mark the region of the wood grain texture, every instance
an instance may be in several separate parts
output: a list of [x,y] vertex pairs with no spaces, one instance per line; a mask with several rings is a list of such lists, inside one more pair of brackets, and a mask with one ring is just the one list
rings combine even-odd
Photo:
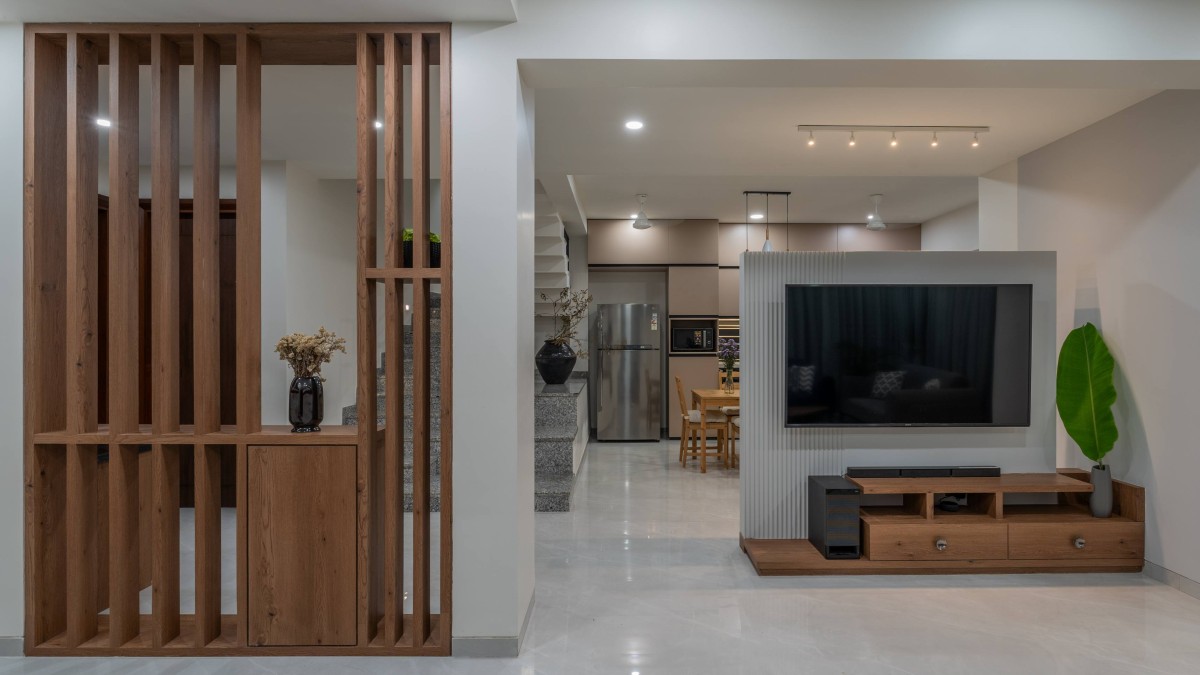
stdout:
[[34,446],[36,432],[66,428],[65,359],[66,269],[62,259],[66,246],[66,50],[28,31],[25,38],[24,180],[24,332],[23,355],[24,381],[24,435],[25,593],[25,650],[66,630],[65,575],[65,446]]
[[413,398],[412,435],[413,441],[412,556],[412,576],[413,645],[423,645],[430,635],[430,532],[430,411],[430,321],[429,302],[430,286],[427,279],[414,283],[412,308],[413,360]]
[[382,457],[376,442],[377,416],[377,352],[376,283],[365,278],[365,271],[376,265],[377,149],[377,134],[374,124],[377,114],[377,48],[371,36],[361,32],[357,37],[356,120],[357,170],[356,184],[357,192],[357,384],[356,399],[358,415],[358,497],[358,644],[371,645],[383,615],[384,543],[380,514],[383,508]]
[[152,419],[155,433],[178,431],[180,408],[179,222],[179,50],[177,43],[161,35],[154,35],[152,40],[151,93],[151,233],[152,353]]
[[249,568],[250,572],[249,615],[249,645],[353,645],[357,643],[355,587],[356,455],[354,446],[250,446],[249,451]]
[[236,538],[235,544],[237,559],[235,577],[237,596],[237,623],[234,641],[237,646],[245,646],[249,644],[249,587],[250,583],[249,564],[249,520],[248,515],[249,495],[249,446],[243,443],[236,446]]
[[180,592],[179,547],[180,538],[179,507],[180,446],[158,444],[153,447],[153,477],[152,481],[153,521],[152,549],[153,565],[152,596],[153,630],[152,645],[160,648],[172,641],[180,635]]
[[220,450],[216,446],[196,445],[194,449],[195,521],[195,646],[204,647],[221,636],[221,572],[220,559],[222,539],[221,533]]
[[429,51],[426,36],[415,32],[412,36],[411,99],[410,119],[412,154],[412,213],[413,245],[412,268],[421,269],[428,267],[429,199],[430,190],[429,135]]
[[219,142],[220,86],[219,45],[209,36],[197,35],[195,40],[194,97],[194,211],[192,227],[192,273],[193,307],[192,340],[194,372],[194,422],[198,432],[212,432],[220,427],[221,363],[219,287],[220,283],[219,174],[220,167]]
[[244,34],[237,37],[237,200],[236,273],[237,300],[236,305],[237,418],[239,430],[245,434],[261,429],[261,254],[262,182],[261,161],[262,131],[261,94],[262,48],[258,38]]
[[[863,530],[864,553],[869,560],[951,560],[1004,559],[1008,554],[1007,524],[992,522],[969,523],[899,524],[872,522],[865,522]],[[940,539],[947,543],[945,550],[938,550],[935,544]]]
[[97,599],[99,576],[96,562],[98,550],[98,529],[97,514],[98,508],[97,453],[95,445],[71,445],[66,448],[66,624],[66,646],[78,646],[97,634]]
[[452,181],[451,50],[449,30],[443,30],[438,37],[440,89],[439,122],[440,144],[440,206],[442,247],[441,318],[440,429],[441,433],[440,460],[440,599],[438,629],[438,642],[443,654],[449,655],[451,642],[453,585],[453,413],[453,310],[453,214]]
[[67,49],[67,132],[66,181],[67,193],[66,216],[67,227],[66,270],[67,315],[66,356],[68,365],[66,399],[67,429],[78,432],[94,431],[98,423],[98,332],[99,328],[97,199],[98,161],[97,135],[95,122],[98,112],[98,58],[96,46],[80,34],[68,34]]
[[383,35],[384,53],[384,77],[383,88],[384,106],[383,125],[384,149],[384,219],[385,249],[384,268],[400,268],[402,260],[402,188],[404,180],[403,161],[403,68],[399,35],[392,33]]
[[384,530],[384,641],[394,644],[400,640],[403,628],[404,574],[404,513],[403,508],[404,434],[404,363],[403,324],[404,282],[397,280],[386,281],[385,304],[385,354],[396,355],[386,360],[385,385],[385,430],[383,485],[384,489],[383,512],[379,514]]
[[1007,473],[997,477],[896,478],[848,478],[852,482],[860,486],[864,494],[951,493],[1045,493],[1092,492],[1092,485],[1064,475],[1051,473]]
[[[1128,558],[1140,561],[1144,558],[1144,523],[1128,521],[1093,518],[1089,520],[1069,523],[1010,523],[1009,528],[1009,548],[1008,557],[1014,559],[1046,559],[1067,560],[1091,558],[1106,559]],[[1082,540],[1083,548],[1076,547],[1076,540]]]
[[139,514],[140,500],[139,455],[137,446],[109,445],[107,502],[108,536],[108,584],[109,632],[110,647],[119,647],[138,636],[140,628],[139,594],[141,587],[139,576],[140,568],[140,541]]

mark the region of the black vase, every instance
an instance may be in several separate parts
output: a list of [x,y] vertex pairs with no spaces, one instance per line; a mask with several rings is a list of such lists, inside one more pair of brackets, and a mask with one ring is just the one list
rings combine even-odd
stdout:
[[291,432],[296,433],[316,432],[321,430],[319,425],[323,418],[323,387],[320,377],[312,376],[308,377],[295,377],[292,381],[289,392],[289,420],[293,427]]
[[541,376],[546,384],[562,384],[566,382],[570,375],[577,360],[577,356],[567,343],[557,344],[547,340],[536,354],[535,362]]
[[[430,242],[428,252],[428,266],[431,268],[440,268],[441,256],[441,243]],[[407,268],[411,268],[413,264],[413,242],[411,240],[402,242],[403,267]]]

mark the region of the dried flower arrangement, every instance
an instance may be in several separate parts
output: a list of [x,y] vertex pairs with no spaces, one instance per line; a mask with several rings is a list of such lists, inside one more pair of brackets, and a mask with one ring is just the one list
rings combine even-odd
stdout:
[[718,357],[727,371],[732,371],[736,362],[740,359],[740,346],[737,339],[729,338],[730,339],[721,338],[718,342]]
[[320,377],[320,368],[323,363],[329,363],[334,352],[339,351],[346,354],[345,340],[328,331],[323,325],[314,336],[295,333],[280,338],[276,345],[275,350],[281,360],[288,362],[296,377]]
[[[546,338],[546,342],[558,345],[565,345],[572,346],[579,355],[586,358],[586,354],[577,338],[578,326],[587,316],[592,297],[589,291],[585,289],[573,292],[568,289],[563,289],[553,301],[553,314],[557,330]],[[551,298],[541,292],[540,297],[543,302],[551,302]]]

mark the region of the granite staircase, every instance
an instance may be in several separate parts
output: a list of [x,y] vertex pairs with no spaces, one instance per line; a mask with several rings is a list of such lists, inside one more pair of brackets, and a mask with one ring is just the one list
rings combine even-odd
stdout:
[[[429,355],[430,381],[430,499],[432,511],[440,511],[441,475],[441,414],[440,386],[441,372],[441,304],[439,295],[431,294],[429,311],[430,315]],[[412,430],[413,408],[413,338],[411,325],[404,327],[403,341],[404,413],[403,469],[404,493],[403,503],[405,512],[412,512],[413,474],[413,445]],[[386,380],[384,366],[388,355],[382,354],[378,371],[377,404],[377,423],[382,428],[385,424]],[[357,405],[350,405],[342,409],[342,424],[353,425],[358,423]]]

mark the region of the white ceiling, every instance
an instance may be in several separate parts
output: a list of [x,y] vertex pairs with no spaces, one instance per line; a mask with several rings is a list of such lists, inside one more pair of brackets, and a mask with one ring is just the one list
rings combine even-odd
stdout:
[[840,223],[865,222],[866,215],[873,209],[869,194],[884,194],[880,215],[886,223],[920,223],[977,201],[977,179],[973,177],[871,176],[809,177],[781,176],[574,176],[576,190],[584,204],[605,205],[587,209],[589,218],[624,219],[637,211],[637,202],[633,195],[643,189],[647,195],[646,212],[649,218],[716,218],[723,222],[746,222],[746,199],[742,190],[791,191],[790,198],[770,197],[770,213],[764,211],[764,197],[750,196],[750,213],[763,213],[773,222]]
[[54,22],[257,22],[378,21],[382,22],[501,21],[516,21],[516,0],[197,0],[0,0],[0,21]]
[[[572,231],[579,231],[586,217],[628,217],[637,192],[647,193],[655,217],[711,217],[743,219],[742,190],[790,189],[806,196],[791,219],[858,222],[873,190],[889,194],[886,203],[897,205],[919,221],[963,205],[965,181],[944,182],[942,178],[974,178],[1158,92],[1149,89],[816,87],[617,87],[541,88],[536,91],[536,174]],[[818,132],[816,147],[806,146],[807,135],[796,132],[796,124],[859,125],[975,125],[991,127],[978,148],[970,147],[970,135],[941,135],[939,148],[931,149],[929,134],[900,134],[898,148],[889,147],[889,134],[861,133],[856,148],[847,147],[848,133]],[[633,117],[645,122],[642,131],[628,132],[622,123]],[[562,75],[561,68],[538,76],[547,84]],[[857,191],[859,208],[849,208],[849,197]],[[886,185],[882,177],[908,178]],[[811,179],[842,179],[828,183]]]

